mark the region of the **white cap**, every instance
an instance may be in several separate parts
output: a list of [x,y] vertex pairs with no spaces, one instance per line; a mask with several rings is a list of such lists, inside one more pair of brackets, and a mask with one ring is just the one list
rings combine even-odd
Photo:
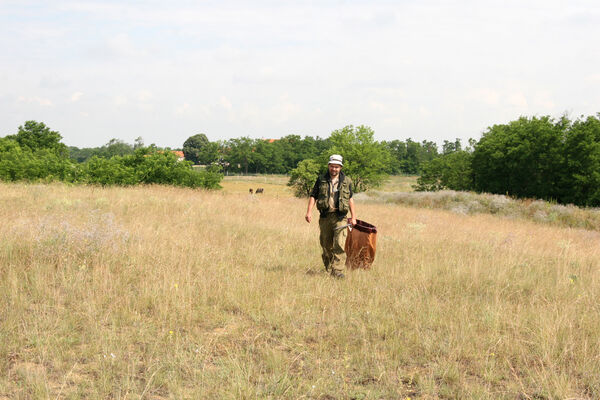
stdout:
[[331,155],[329,159],[329,163],[327,164],[336,164],[342,166],[343,166],[342,161],[342,157],[341,155],[333,154],[335,155]]

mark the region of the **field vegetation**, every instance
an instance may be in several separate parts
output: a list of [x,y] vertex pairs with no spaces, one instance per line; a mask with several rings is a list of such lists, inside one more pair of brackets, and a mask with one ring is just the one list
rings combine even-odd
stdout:
[[108,187],[0,183],[0,333],[0,399],[68,399],[297,398],[316,399],[600,399],[600,311],[599,232],[482,214],[470,214],[357,199],[358,217],[379,227],[377,256],[372,270],[348,273],[345,280],[330,279],[320,264],[317,224],[303,222],[307,200],[294,198],[282,182],[282,191],[250,196],[243,185],[278,186],[276,182],[243,181],[225,178],[222,192],[164,186]]
[[[434,192],[420,192],[373,190],[366,193],[357,193],[356,198],[364,202],[396,204],[422,208],[431,208],[448,210],[455,213],[471,215],[476,214],[490,214],[512,219],[525,219],[545,224],[565,227],[582,228],[600,231],[600,208],[585,208],[572,205],[564,205],[533,199],[517,199],[504,195],[454,191],[449,190]],[[393,179],[391,182],[403,182],[399,179]],[[398,183],[389,185],[394,188]]]

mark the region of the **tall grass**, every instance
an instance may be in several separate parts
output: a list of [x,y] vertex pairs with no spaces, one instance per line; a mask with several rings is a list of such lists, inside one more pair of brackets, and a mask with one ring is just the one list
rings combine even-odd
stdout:
[[283,196],[257,196],[166,187],[107,188],[1,184],[0,189],[0,359],[0,396],[13,399],[50,398],[86,399],[249,398],[424,398],[560,399],[600,397],[600,311],[599,232],[548,226],[487,215],[461,215],[446,211],[356,201],[359,217],[379,226],[378,250],[373,270],[349,272],[343,281],[329,279],[320,266],[317,224],[304,223],[305,201]]

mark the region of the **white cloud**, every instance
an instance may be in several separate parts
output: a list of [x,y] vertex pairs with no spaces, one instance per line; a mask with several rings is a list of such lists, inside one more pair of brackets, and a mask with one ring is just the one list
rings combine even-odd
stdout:
[[489,88],[482,88],[471,91],[470,97],[474,100],[490,106],[495,106],[499,104],[500,94],[497,90]]
[[539,91],[534,94],[533,99],[533,105],[542,109],[544,113],[550,113],[554,111],[556,107],[556,104],[550,91]]
[[180,116],[190,114],[191,110],[190,104],[188,103],[184,103],[181,105],[176,107],[174,113],[175,115]]
[[524,109],[524,110],[528,108],[528,104],[526,96],[521,91],[517,92],[509,93],[506,97],[506,103],[510,106],[515,107],[520,109]]
[[152,101],[155,97],[152,91],[148,90],[142,90],[138,92],[137,92],[135,96],[137,100],[141,103],[147,103]]
[[113,105],[118,107],[122,107],[128,104],[129,102],[127,96],[123,95],[118,95],[114,96],[112,101]]
[[267,111],[267,113],[263,117],[266,121],[270,120],[277,124],[281,124],[290,121],[301,113],[301,107],[289,99],[289,95],[283,94],[279,99],[272,108],[273,109]]
[[33,104],[45,107],[50,107],[54,105],[52,101],[50,99],[44,98],[37,96],[27,97],[23,96],[19,96],[17,99],[18,104],[19,103],[24,103]]
[[83,93],[81,92],[73,92],[70,98],[71,103],[72,102],[78,102],[81,98],[83,95]]
[[586,79],[588,82],[595,83],[600,83],[600,73],[595,73],[597,74],[591,74],[586,77]]
[[220,96],[218,103],[221,107],[227,110],[231,110],[233,106],[232,105],[232,104],[226,96]]

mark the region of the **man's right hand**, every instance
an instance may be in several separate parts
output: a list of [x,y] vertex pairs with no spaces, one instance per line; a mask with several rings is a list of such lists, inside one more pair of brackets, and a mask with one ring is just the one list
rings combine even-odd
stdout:
[[312,215],[310,214],[306,214],[305,219],[308,223],[310,223],[312,219]]

